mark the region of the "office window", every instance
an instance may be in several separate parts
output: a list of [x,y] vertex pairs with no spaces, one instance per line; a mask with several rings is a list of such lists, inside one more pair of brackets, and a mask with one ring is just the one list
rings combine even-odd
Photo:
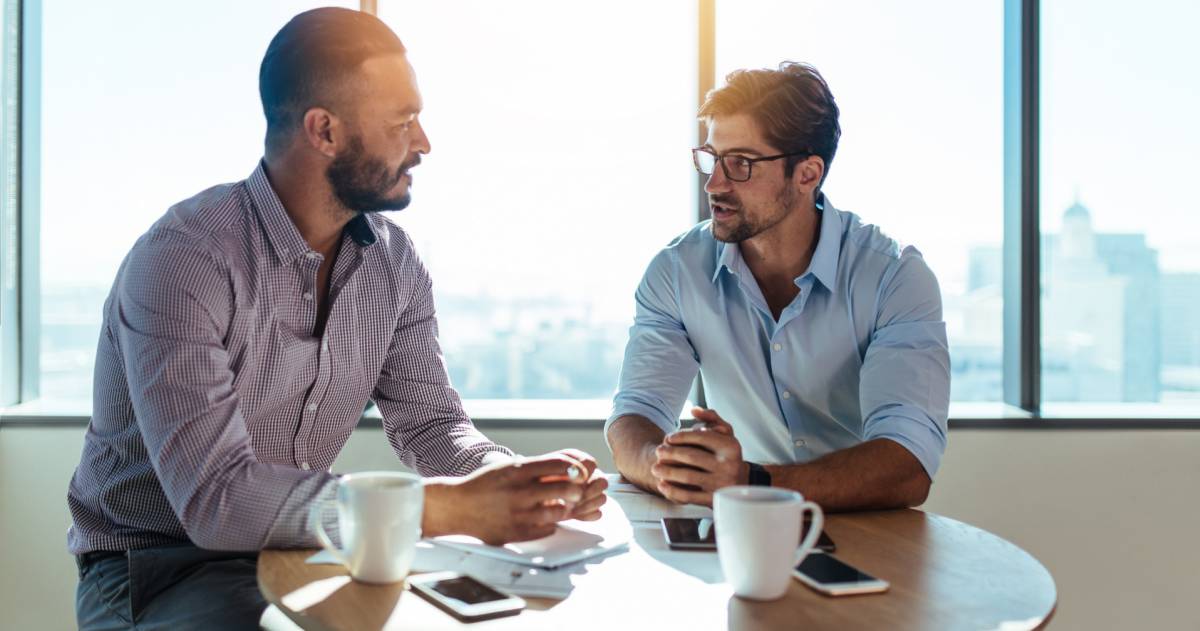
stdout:
[[721,0],[716,9],[716,47],[717,85],[733,68],[774,67],[783,60],[810,62],[825,76],[841,110],[842,137],[823,190],[837,208],[853,212],[903,242],[917,246],[936,274],[942,290],[952,358],[952,398],[956,401],[999,401],[1002,397],[1002,136],[1003,3],[942,0],[918,3],[877,2],[863,3]]
[[415,171],[412,206],[391,216],[410,233],[433,276],[443,348],[453,384],[468,399],[594,399],[596,416],[607,412],[633,313],[633,292],[652,256],[696,220],[695,178],[689,151],[696,141],[696,19],[694,2],[543,3],[474,1],[453,3],[380,2],[380,15],[406,43],[426,105],[422,117],[433,150]]
[[[696,11],[692,3],[651,4],[628,1],[595,5],[473,2],[465,4],[380,2],[380,13],[407,45],[427,106],[422,116],[434,150],[415,171],[414,203],[391,218],[409,230],[434,279],[444,349],[453,381],[466,399],[607,399],[612,394],[633,309],[633,291],[652,255],[695,220],[696,209],[689,149],[695,141]],[[134,241],[173,203],[217,183],[245,178],[261,156],[264,125],[257,89],[258,66],[271,36],[295,13],[328,2],[166,2],[140,0],[113,4],[43,2],[40,393],[44,399],[88,406],[102,307],[120,262]]]
[[[122,2],[43,2],[41,132],[41,333],[40,337],[41,397],[57,401],[77,401],[90,410],[92,370],[105,299],[120,262],[135,240],[172,204],[213,185],[247,177],[260,159],[265,125],[257,90],[258,67],[272,35],[296,12],[331,3],[311,1],[240,2],[233,0],[197,2],[163,2],[159,0],[126,0]],[[357,7],[357,2],[341,2],[342,6]]]
[[1191,30],[1200,19],[1200,5],[1187,1],[1153,0],[1132,10],[1128,5],[1067,0],[1042,1],[1041,72],[1042,389],[1046,402],[1109,402],[1200,403],[1200,255],[1196,249],[1199,204],[1194,185],[1200,166],[1200,122],[1200,86],[1194,65],[1200,50]]

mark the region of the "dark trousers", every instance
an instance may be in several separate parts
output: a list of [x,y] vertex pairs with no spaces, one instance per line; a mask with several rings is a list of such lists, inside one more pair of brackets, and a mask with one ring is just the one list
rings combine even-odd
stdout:
[[154,630],[215,629],[258,629],[260,617],[267,605],[258,588],[256,578],[257,554],[207,551],[189,545],[132,550],[125,553],[90,553],[77,557],[79,572],[76,606],[78,626],[81,631],[120,629]]

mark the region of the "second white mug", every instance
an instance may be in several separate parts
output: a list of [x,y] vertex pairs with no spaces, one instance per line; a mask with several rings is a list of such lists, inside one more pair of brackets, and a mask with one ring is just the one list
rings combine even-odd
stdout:
[[[714,515],[719,560],[726,579],[738,596],[756,600],[771,600],[779,598],[786,592],[792,570],[813,548],[823,527],[823,512],[817,504],[805,500],[801,494],[792,490],[755,486],[733,486],[718,490],[714,495]],[[805,510],[812,513],[811,524],[803,541],[797,549],[796,542],[800,539],[802,519]]]

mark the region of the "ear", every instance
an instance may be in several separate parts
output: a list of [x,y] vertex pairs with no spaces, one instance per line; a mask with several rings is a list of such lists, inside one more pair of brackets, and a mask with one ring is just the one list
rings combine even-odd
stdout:
[[342,125],[340,119],[330,111],[319,107],[314,107],[306,111],[302,122],[303,134],[308,145],[323,155],[331,159],[337,156],[339,146],[342,142]]
[[806,158],[797,164],[793,173],[793,185],[800,191],[807,195],[811,196],[820,184],[825,171],[825,164],[821,157],[813,155]]

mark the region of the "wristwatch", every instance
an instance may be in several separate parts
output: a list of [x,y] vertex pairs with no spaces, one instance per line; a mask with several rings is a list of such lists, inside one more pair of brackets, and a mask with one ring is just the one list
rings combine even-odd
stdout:
[[749,473],[748,484],[754,486],[771,486],[772,480],[770,473],[761,465],[757,463],[746,461],[749,468]]

